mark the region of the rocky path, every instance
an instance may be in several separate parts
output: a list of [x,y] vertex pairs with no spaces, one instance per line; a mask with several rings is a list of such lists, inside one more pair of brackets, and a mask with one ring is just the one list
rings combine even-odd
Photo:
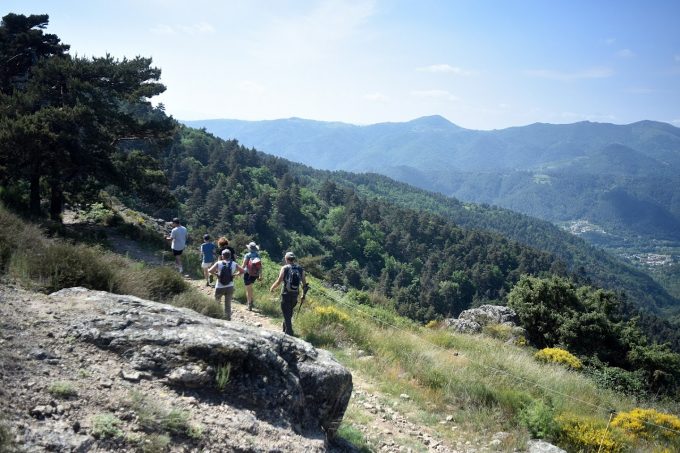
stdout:
[[[477,441],[473,442],[464,435],[456,436],[457,426],[451,422],[451,417],[443,416],[440,423],[454,434],[445,439],[435,431],[419,424],[409,415],[414,409],[405,401],[385,394],[376,389],[375,383],[355,370],[353,374],[354,391],[347,411],[354,411],[356,419],[366,421],[356,427],[361,431],[371,450],[388,453],[405,452],[463,452],[496,451],[504,433],[499,433],[485,442]],[[150,252],[140,247],[136,242],[115,234],[109,234],[109,240],[117,252],[152,265],[170,264],[163,260],[160,252]],[[235,300],[232,304],[232,320],[256,327],[279,332],[282,327],[257,310],[257,303],[254,311],[249,311],[246,305]],[[205,281],[187,278],[188,282],[206,296],[212,297],[214,289],[205,285]],[[237,280],[236,284],[241,285],[242,281]]]

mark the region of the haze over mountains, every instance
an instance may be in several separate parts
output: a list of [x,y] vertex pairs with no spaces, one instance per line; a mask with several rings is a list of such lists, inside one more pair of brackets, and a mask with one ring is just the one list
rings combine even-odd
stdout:
[[680,241],[680,129],[665,123],[646,121],[625,125],[586,122],[558,125],[538,123],[527,126],[488,131],[471,130],[459,127],[440,116],[429,116],[402,123],[384,123],[362,126],[336,122],[322,122],[296,118],[265,121],[219,120],[185,121],[188,126],[203,128],[222,138],[234,138],[246,146],[322,169],[380,173],[425,189],[435,191],[467,201],[494,204],[554,222],[588,221],[589,231],[600,241],[617,241],[642,237],[651,240]]

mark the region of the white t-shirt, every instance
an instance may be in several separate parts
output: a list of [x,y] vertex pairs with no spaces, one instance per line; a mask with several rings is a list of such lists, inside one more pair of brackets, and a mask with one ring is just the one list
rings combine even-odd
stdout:
[[[221,260],[217,262],[217,281],[215,287],[216,288],[222,288],[233,287],[234,285],[234,281],[232,278],[232,280],[229,284],[225,285],[221,284],[219,280],[219,275],[222,268],[225,264],[226,263],[222,260]],[[236,273],[237,268],[237,264],[233,261],[231,261],[231,267],[232,275]],[[226,262],[229,263],[229,261]]]
[[171,233],[170,235],[172,239],[171,248],[179,251],[184,249],[186,245],[187,236],[188,234],[187,230],[184,226],[180,225],[172,229]]

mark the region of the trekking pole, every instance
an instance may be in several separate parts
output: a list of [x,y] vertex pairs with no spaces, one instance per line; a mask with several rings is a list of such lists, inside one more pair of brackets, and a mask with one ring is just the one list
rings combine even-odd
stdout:
[[302,306],[306,299],[306,295],[310,287],[309,284],[305,284],[303,287],[303,292],[300,304],[297,311],[296,316],[299,315]]

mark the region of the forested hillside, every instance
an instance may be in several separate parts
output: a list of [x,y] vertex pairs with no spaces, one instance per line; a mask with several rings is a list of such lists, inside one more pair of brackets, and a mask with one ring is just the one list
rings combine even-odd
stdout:
[[353,189],[340,187],[330,179],[318,180],[313,184],[294,175],[288,162],[244,148],[235,141],[225,142],[201,131],[183,128],[162,160],[172,189],[180,204],[179,211],[194,231],[253,237],[275,257],[290,248],[305,258],[310,270],[331,281],[355,288],[375,291],[378,296],[392,299],[398,311],[415,319],[426,321],[444,316],[454,316],[474,304],[503,299],[522,274],[540,275],[550,273],[566,274],[566,266],[551,255],[491,233],[461,228],[440,215],[399,207],[391,202],[361,197]]
[[680,181],[680,129],[664,123],[645,121],[627,125],[584,122],[564,125],[537,124],[500,130],[482,131],[463,129],[438,116],[432,116],[401,123],[384,123],[365,126],[304,120],[296,118],[256,122],[229,120],[186,121],[194,127],[203,127],[223,138],[234,138],[249,146],[317,168],[380,173],[422,188],[472,202],[493,204],[554,222],[586,220],[601,226],[609,233],[633,239],[640,235],[648,239],[680,240],[680,199],[675,189]]

